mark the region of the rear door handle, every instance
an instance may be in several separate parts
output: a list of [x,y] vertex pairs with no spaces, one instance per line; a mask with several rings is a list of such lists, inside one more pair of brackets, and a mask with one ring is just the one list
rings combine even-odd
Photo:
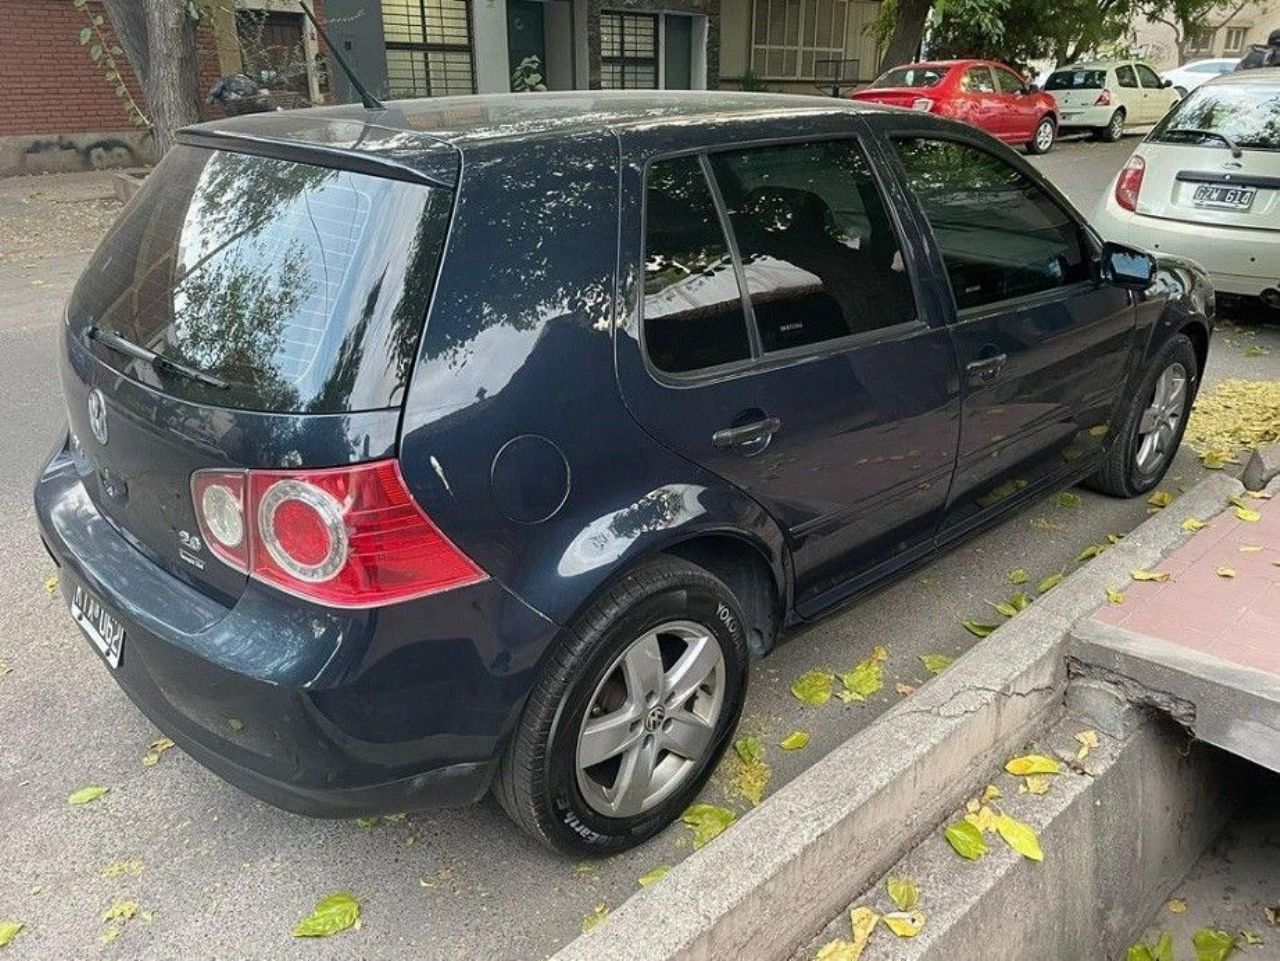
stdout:
[[973,361],[965,366],[971,382],[982,383],[991,383],[997,378],[1007,360],[1007,354],[1003,353],[994,356]]
[[765,448],[773,435],[780,429],[781,423],[778,417],[767,417],[761,420],[740,426],[722,429],[715,432],[712,438],[714,446],[721,449],[737,449],[745,453],[757,453]]

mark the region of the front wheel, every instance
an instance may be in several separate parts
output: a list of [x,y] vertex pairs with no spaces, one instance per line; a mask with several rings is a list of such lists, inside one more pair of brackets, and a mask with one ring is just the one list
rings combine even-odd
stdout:
[[518,729],[501,762],[494,790],[505,811],[526,831],[545,844],[575,856],[601,857],[632,847],[659,832],[681,814],[704,785],[724,751],[737,724],[745,696],[749,658],[742,611],[726,584],[704,569],[675,558],[659,557],[620,577],[562,637],[528,703]]
[[1041,155],[1047,153],[1053,147],[1056,137],[1056,126],[1052,117],[1046,115],[1039,122],[1027,146],[1028,154]]
[[1129,399],[1115,438],[1099,471],[1088,482],[1088,486],[1113,496],[1132,497],[1149,492],[1163,478],[1181,442],[1199,383],[1199,366],[1194,348],[1187,335],[1179,334],[1171,338],[1158,352],[1146,372],[1139,387]]

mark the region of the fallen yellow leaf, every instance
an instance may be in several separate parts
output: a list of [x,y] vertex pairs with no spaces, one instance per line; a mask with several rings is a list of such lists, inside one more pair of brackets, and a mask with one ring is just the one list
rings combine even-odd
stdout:
[[1106,587],[1105,591],[1109,603],[1114,605],[1123,604],[1125,600],[1125,593],[1114,588]]
[[1006,772],[1016,777],[1032,775],[1059,774],[1061,769],[1057,761],[1046,756],[1033,754],[1019,757],[1010,760],[1005,766]]
[[596,905],[591,914],[584,917],[581,926],[581,932],[584,934],[592,930],[605,920],[609,913],[609,909],[603,902]]
[[1217,568],[1216,573],[1220,578],[1232,579],[1236,577],[1236,572],[1233,568],[1224,565]]
[[1039,862],[1043,860],[1043,853],[1036,833],[1031,826],[1001,812],[996,821],[996,830],[1004,841],[1015,851],[1028,859]]
[[1236,517],[1242,521],[1251,523],[1260,521],[1261,515],[1258,511],[1244,507],[1236,507],[1234,511]]
[[1158,490],[1150,495],[1147,499],[1147,503],[1158,508],[1163,508],[1168,506],[1173,502],[1174,498],[1172,494],[1166,491]]
[[812,706],[819,706],[828,702],[831,697],[834,680],[834,676],[830,671],[810,670],[799,676],[792,684],[790,689],[792,694],[803,703]]
[[1047,777],[1040,775],[1032,775],[1024,778],[1024,782],[1019,789],[1020,793],[1028,793],[1032,795],[1042,795],[1049,792],[1051,784],[1051,780]]
[[907,912],[892,912],[883,916],[884,923],[898,938],[912,938],[918,935],[923,927],[926,919],[924,913],[918,910]]
[[1181,898],[1170,898],[1166,904],[1167,909],[1172,913],[1179,914],[1185,913],[1187,909],[1187,903],[1185,899]]
[[1097,732],[1093,730],[1086,730],[1076,734],[1075,739],[1081,746],[1077,753],[1077,760],[1084,760],[1092,749],[1096,749],[1099,745],[1099,740]]
[[802,749],[807,746],[810,741],[810,734],[805,731],[797,730],[788,735],[779,742],[779,745],[782,749],[790,751]]
[[886,881],[886,887],[889,897],[900,911],[907,912],[912,911],[919,906],[920,894],[918,886],[908,878],[896,876],[890,876]]
[[1166,572],[1156,572],[1140,569],[1131,572],[1132,579],[1136,581],[1149,582],[1163,582],[1168,581],[1172,576]]
[[1188,518],[1181,523],[1181,529],[1185,532],[1196,532],[1206,527],[1205,522],[1196,518]]

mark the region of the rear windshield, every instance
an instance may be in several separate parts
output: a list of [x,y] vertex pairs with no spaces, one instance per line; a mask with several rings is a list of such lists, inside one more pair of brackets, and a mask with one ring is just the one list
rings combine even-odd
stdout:
[[447,223],[450,193],[394,180],[263,157],[178,145],[168,153],[95,253],[68,303],[68,322],[74,335],[94,326],[227,383],[223,389],[107,348],[97,339],[87,341],[98,358],[128,376],[181,399],[219,406],[278,412],[337,412],[390,407],[400,403],[422,328]]
[[1165,116],[1149,135],[1149,140],[1161,143],[1202,144],[1206,146],[1225,148],[1224,136],[1241,148],[1264,150],[1280,150],[1280,82],[1199,87]]
[[1105,71],[1099,70],[1087,69],[1083,70],[1062,70],[1053,72],[1048,79],[1044,89],[1048,91],[1064,91],[1082,89],[1103,89],[1105,82]]
[[925,88],[934,87],[943,80],[950,71],[950,68],[914,65],[916,66],[903,67],[888,71],[874,82],[873,88]]

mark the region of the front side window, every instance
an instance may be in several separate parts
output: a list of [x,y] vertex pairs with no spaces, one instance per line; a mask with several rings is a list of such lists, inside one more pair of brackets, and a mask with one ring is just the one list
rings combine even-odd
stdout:
[[1123,65],[1116,68],[1116,74],[1119,86],[1125,88],[1136,88],[1139,86],[1136,74],[1132,66],[1127,65]]
[[995,93],[994,83],[989,69],[985,67],[974,67],[967,70],[962,78],[961,89],[966,92],[973,93]]
[[657,89],[659,85],[658,58],[659,33],[657,16],[653,14],[639,14],[605,11],[600,16],[601,85],[602,89]]
[[1162,81],[1153,70],[1143,64],[1137,64],[1135,67],[1139,76],[1142,86],[1150,89],[1154,89],[1162,87]]
[[1020,94],[1024,91],[1024,86],[1022,80],[1010,71],[998,69],[995,74],[999,91],[1003,94],[1010,94],[1015,95]]
[[1031,179],[1000,158],[967,144],[927,139],[903,139],[895,143],[911,187],[927,217],[944,260],[958,310],[964,310],[1053,289],[1089,279],[1090,270],[1081,231],[1071,217]]
[[810,345],[908,322],[916,317],[910,281],[890,218],[862,149],[851,141],[824,141],[712,154],[711,165],[726,204],[763,352],[767,353]]
[[651,167],[646,183],[643,337],[651,363],[663,373],[684,374],[748,359],[751,355],[746,319],[730,253],[708,183],[696,158],[687,157],[658,162]]

